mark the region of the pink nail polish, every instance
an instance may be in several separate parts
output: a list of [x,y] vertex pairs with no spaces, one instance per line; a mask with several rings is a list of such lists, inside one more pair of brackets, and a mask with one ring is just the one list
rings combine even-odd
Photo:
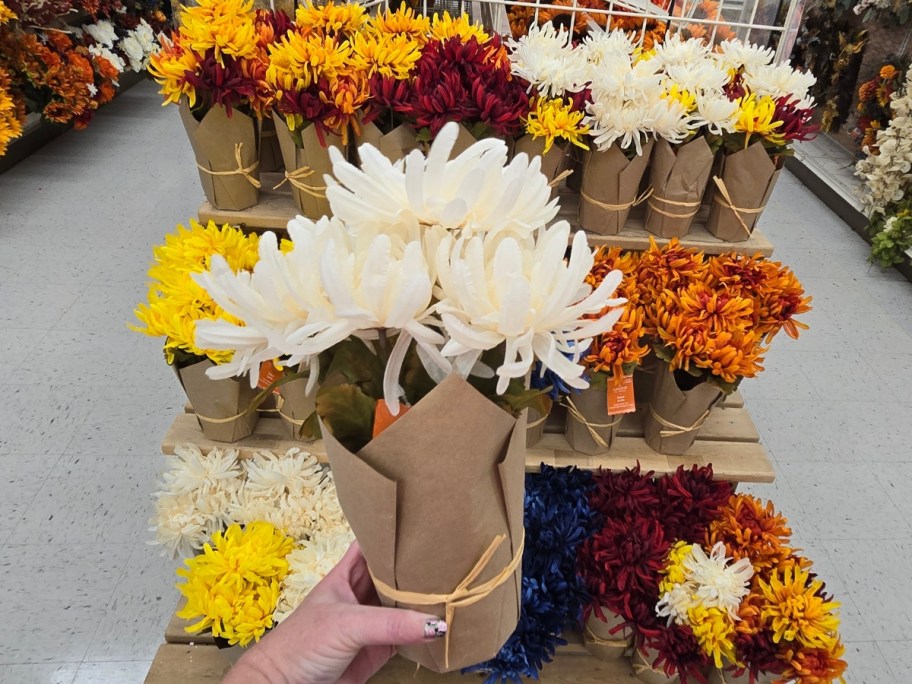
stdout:
[[435,619],[426,620],[424,631],[425,637],[428,639],[440,638],[445,637],[448,631],[447,623],[443,620]]

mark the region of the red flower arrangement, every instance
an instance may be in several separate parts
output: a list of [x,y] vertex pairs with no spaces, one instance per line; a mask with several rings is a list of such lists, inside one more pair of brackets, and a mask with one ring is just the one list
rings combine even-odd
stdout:
[[701,467],[694,465],[689,471],[680,465],[674,474],[658,479],[657,484],[661,507],[660,514],[667,537],[673,541],[683,540],[689,543],[700,543],[704,540],[705,532],[711,521],[716,518],[721,507],[728,502],[734,492],[730,481],[714,480],[712,466]]

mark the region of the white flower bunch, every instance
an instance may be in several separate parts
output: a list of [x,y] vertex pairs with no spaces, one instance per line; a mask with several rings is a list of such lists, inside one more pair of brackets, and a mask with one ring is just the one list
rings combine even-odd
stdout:
[[126,69],[126,65],[122,58],[108,47],[100,44],[96,44],[88,47],[90,55],[101,57],[110,62],[119,73],[121,73]]
[[733,72],[741,69],[754,70],[763,66],[771,65],[775,57],[775,51],[771,48],[766,48],[750,43],[744,43],[736,39],[723,41],[717,45],[714,56],[724,68]]
[[510,38],[507,42],[510,50],[509,57],[513,74],[527,81],[540,95],[550,98],[559,98],[568,92],[573,93],[578,92],[586,86],[589,76],[586,57],[582,50],[574,49],[572,43],[572,34],[564,28],[556,28],[551,24],[545,24],[539,27],[532,26],[526,35],[517,40]]
[[147,68],[150,55],[158,49],[152,27],[143,19],[137,27],[129,32],[118,44],[119,49],[126,55],[129,61],[131,70],[141,72]]
[[589,65],[598,66],[610,59],[622,56],[632,57],[637,45],[632,38],[622,31],[606,31],[597,26],[592,29],[579,48]]
[[289,572],[284,581],[273,618],[276,623],[280,623],[296,609],[311,591],[335,566],[342,558],[354,540],[354,535],[349,530],[318,537],[313,540],[301,542],[300,546],[291,552],[286,559],[289,564]]
[[82,31],[90,36],[98,45],[110,48],[113,47],[118,38],[113,24],[105,19],[92,24],[87,24],[82,27]]
[[688,624],[688,610],[699,605],[708,608],[716,608],[727,613],[732,620],[739,621],[738,612],[742,599],[750,592],[749,584],[754,572],[750,560],[745,558],[734,562],[725,555],[725,545],[719,541],[712,549],[708,556],[699,544],[693,544],[690,553],[683,561],[685,581],[676,585],[662,596],[656,607],[658,617],[667,617],[669,626],[673,622],[680,625]]
[[877,154],[865,147],[866,157],[856,164],[856,174],[864,180],[861,202],[870,216],[887,213],[891,204],[902,200],[912,187],[912,72],[907,77],[902,93],[894,96],[890,104],[893,116],[888,126],[877,133],[876,143],[878,148]]
[[816,83],[816,77],[809,72],[798,71],[788,64],[784,63],[775,65],[758,65],[744,68],[744,82],[751,92],[755,93],[759,96],[769,95],[775,98],[787,96],[793,99],[802,100],[808,97],[810,88]]

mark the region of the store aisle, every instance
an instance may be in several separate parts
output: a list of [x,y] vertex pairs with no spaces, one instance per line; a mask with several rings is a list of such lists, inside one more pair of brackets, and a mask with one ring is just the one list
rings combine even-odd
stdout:
[[[163,109],[151,83],[143,83],[119,97],[87,131],[68,133],[0,178],[0,386],[6,398],[0,409],[0,567],[6,591],[0,593],[0,684],[142,682],[175,604],[173,564],[147,545],[152,486],[162,462],[157,444],[183,399],[155,341],[127,331],[132,309],[144,294],[144,274],[151,246],[195,211],[201,199],[192,157],[175,109]],[[814,297],[815,310],[805,319],[812,327],[798,342],[778,338],[761,377],[742,386],[748,405],[776,463],[777,483],[746,489],[774,501],[791,518],[795,535],[842,604],[850,684],[912,681],[912,641],[897,640],[912,634],[912,596],[905,589],[912,547],[912,286],[894,272],[882,273],[866,263],[867,246],[789,174],[783,174],[763,222],[781,260],[793,267]]]

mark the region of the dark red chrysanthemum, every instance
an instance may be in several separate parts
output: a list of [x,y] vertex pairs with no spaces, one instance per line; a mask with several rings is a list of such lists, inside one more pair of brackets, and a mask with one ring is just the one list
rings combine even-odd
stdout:
[[689,471],[680,465],[675,473],[657,480],[658,491],[661,504],[659,517],[663,524],[666,538],[677,541],[681,540],[691,543],[702,543],[709,523],[714,519],[719,508],[728,501],[733,492],[730,482],[713,480],[712,466],[699,467],[695,465]]
[[703,652],[689,627],[680,626],[675,624],[660,630],[658,634],[654,637],[647,639],[641,652],[647,655],[647,649],[651,649],[657,655],[651,664],[654,669],[662,671],[670,677],[678,675],[682,684],[690,682],[696,682],[703,684],[707,682],[704,672],[711,661]]
[[209,100],[208,106],[223,105],[229,112],[242,103],[255,98],[257,85],[255,80],[245,75],[239,62],[231,57],[223,57],[221,61],[215,58],[214,50],[209,49],[196,72],[188,70],[185,74],[186,81],[194,86],[199,93],[205,93]]
[[817,134],[819,127],[813,120],[813,108],[798,108],[799,102],[786,95],[777,99],[774,120],[784,122],[775,132],[781,135],[788,141],[803,141],[812,140]]
[[617,518],[634,516],[655,517],[659,509],[659,498],[653,470],[643,474],[638,463],[634,468],[621,471],[601,471],[593,477],[595,488],[590,495],[590,506],[606,518]]

